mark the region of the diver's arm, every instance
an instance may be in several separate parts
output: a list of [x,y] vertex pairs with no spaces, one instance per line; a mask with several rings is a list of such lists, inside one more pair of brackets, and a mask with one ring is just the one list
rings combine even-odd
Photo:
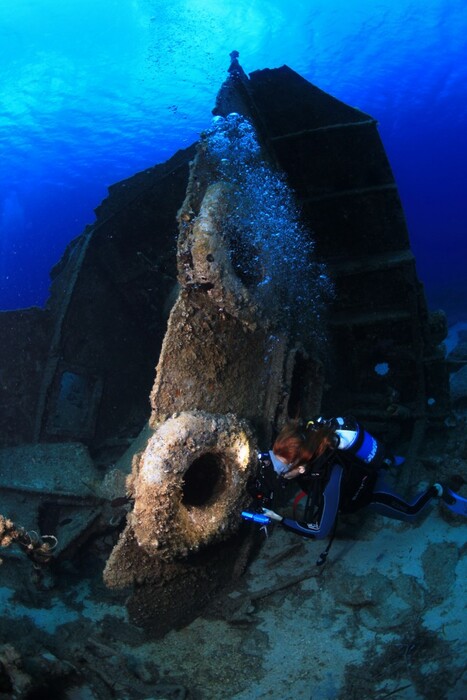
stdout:
[[323,492],[323,508],[319,522],[313,523],[306,523],[287,518],[284,518],[280,521],[284,528],[302,536],[314,539],[323,539],[329,534],[334,524],[337,515],[339,504],[341,483],[343,471],[342,467],[337,463],[333,466],[329,480]]

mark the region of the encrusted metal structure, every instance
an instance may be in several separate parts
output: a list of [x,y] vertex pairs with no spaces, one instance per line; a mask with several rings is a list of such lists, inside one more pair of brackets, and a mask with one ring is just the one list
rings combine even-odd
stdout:
[[247,80],[239,76],[222,87],[214,112],[223,115],[234,109],[247,115],[254,122],[271,157],[286,174],[299,202],[305,222],[315,242],[318,257],[325,262],[335,286],[335,299],[328,317],[330,340],[323,409],[331,415],[346,411],[374,424],[375,429],[384,430],[390,421],[410,427],[419,419],[441,423],[449,411],[448,377],[441,343],[448,332],[443,312],[429,313],[419,279],[396,183],[374,118],[341,102],[308,82],[285,65],[281,69],[255,71]]
[[[449,411],[448,373],[441,344],[446,331],[443,313],[429,314],[418,277],[397,189],[374,119],[324,93],[287,67],[257,71],[248,77],[234,66],[219,93],[214,113],[225,117],[233,111],[245,116],[256,129],[265,161],[286,177],[295,194],[304,225],[335,286],[335,297],[322,321],[328,336],[320,354],[282,333],[272,333],[269,318],[231,262],[232,247],[225,230],[231,196],[196,144],[167,161],[110,188],[109,198],[97,209],[97,221],[72,243],[52,273],[52,292],[46,310],[30,309],[0,314],[3,389],[1,422],[4,452],[22,444],[81,444],[85,461],[105,480],[112,473],[128,476],[126,490],[133,506],[105,569],[108,586],[133,587],[128,606],[134,620],[162,632],[191,618],[222,583],[243,570],[251,543],[240,525],[239,513],[246,498],[246,481],[255,468],[255,449],[267,447],[281,421],[298,413],[353,413],[384,438],[407,437],[413,454],[427,424],[441,425]],[[82,513],[77,538],[88,532],[98,500],[126,495],[118,477],[112,487],[96,486],[95,498],[80,491]],[[68,496],[56,495],[57,523]],[[43,499],[52,500],[49,487]]]

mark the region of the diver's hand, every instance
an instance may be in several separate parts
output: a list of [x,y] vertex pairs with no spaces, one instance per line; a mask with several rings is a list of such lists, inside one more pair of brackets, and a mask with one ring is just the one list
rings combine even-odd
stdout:
[[283,520],[283,517],[271,510],[264,508],[262,508],[262,513],[271,519],[279,522]]

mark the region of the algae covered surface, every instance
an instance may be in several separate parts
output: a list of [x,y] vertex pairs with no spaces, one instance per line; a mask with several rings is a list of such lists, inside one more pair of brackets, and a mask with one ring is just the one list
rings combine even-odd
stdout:
[[[128,622],[123,596],[107,592],[101,581],[105,542],[96,542],[72,566],[59,572],[52,590],[38,590],[29,580],[19,579],[17,561],[6,560],[2,568],[1,662],[3,685],[19,689],[14,696],[3,691],[0,697],[28,697],[27,688],[36,688],[42,679],[48,692],[64,698],[191,698],[195,700],[296,698],[306,700],[395,697],[458,700],[465,697],[466,594],[465,522],[439,505],[414,527],[367,513],[342,520],[326,565],[320,569],[315,563],[325,543],[305,541],[278,528],[271,532],[243,577],[226,590],[191,624],[157,639]],[[457,428],[445,446],[455,466],[462,467],[462,459],[454,453],[466,447]]]
[[[332,700],[401,698],[405,700],[463,700],[467,695],[465,666],[467,640],[466,607],[467,570],[464,517],[454,515],[441,503],[434,506],[421,521],[412,526],[363,511],[340,519],[337,535],[324,568],[315,564],[326,543],[304,540],[276,526],[268,535],[242,575],[221,591],[192,623],[159,637],[131,623],[125,603],[129,591],[107,590],[102,579],[104,566],[119,534],[114,527],[90,540],[75,554],[41,577],[28,559],[7,549],[0,570],[0,699],[30,700],[43,697],[70,700],[219,700]],[[448,359],[462,361],[451,377],[453,412],[449,425],[428,433],[409,477],[402,474],[394,481],[407,483],[407,496],[430,483],[457,475],[460,492],[467,497],[467,440],[466,393],[462,370],[464,326],[457,324],[447,341]],[[111,519],[118,520],[118,508]],[[152,603],[157,614],[157,598]]]

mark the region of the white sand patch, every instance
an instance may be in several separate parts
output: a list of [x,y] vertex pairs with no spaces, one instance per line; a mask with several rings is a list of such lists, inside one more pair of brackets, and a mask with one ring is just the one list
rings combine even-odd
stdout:
[[4,612],[4,616],[13,620],[24,617],[30,618],[35,625],[40,629],[50,634],[55,633],[58,627],[64,624],[75,621],[79,618],[79,614],[74,610],[67,607],[58,597],[53,599],[49,609],[28,607],[17,603],[11,599],[14,594],[13,590],[2,587],[0,590],[0,607]]
[[82,610],[67,606],[59,597],[53,597],[48,608],[39,608],[26,606],[13,600],[15,592],[11,589],[4,587],[0,587],[0,608],[4,617],[14,619],[25,617],[29,618],[38,628],[50,634],[54,634],[60,626],[80,619],[85,617],[94,622],[102,620],[105,616],[109,615],[126,621],[128,616],[125,607],[92,601],[89,597],[89,586],[88,582],[83,582],[72,591],[74,603]]

